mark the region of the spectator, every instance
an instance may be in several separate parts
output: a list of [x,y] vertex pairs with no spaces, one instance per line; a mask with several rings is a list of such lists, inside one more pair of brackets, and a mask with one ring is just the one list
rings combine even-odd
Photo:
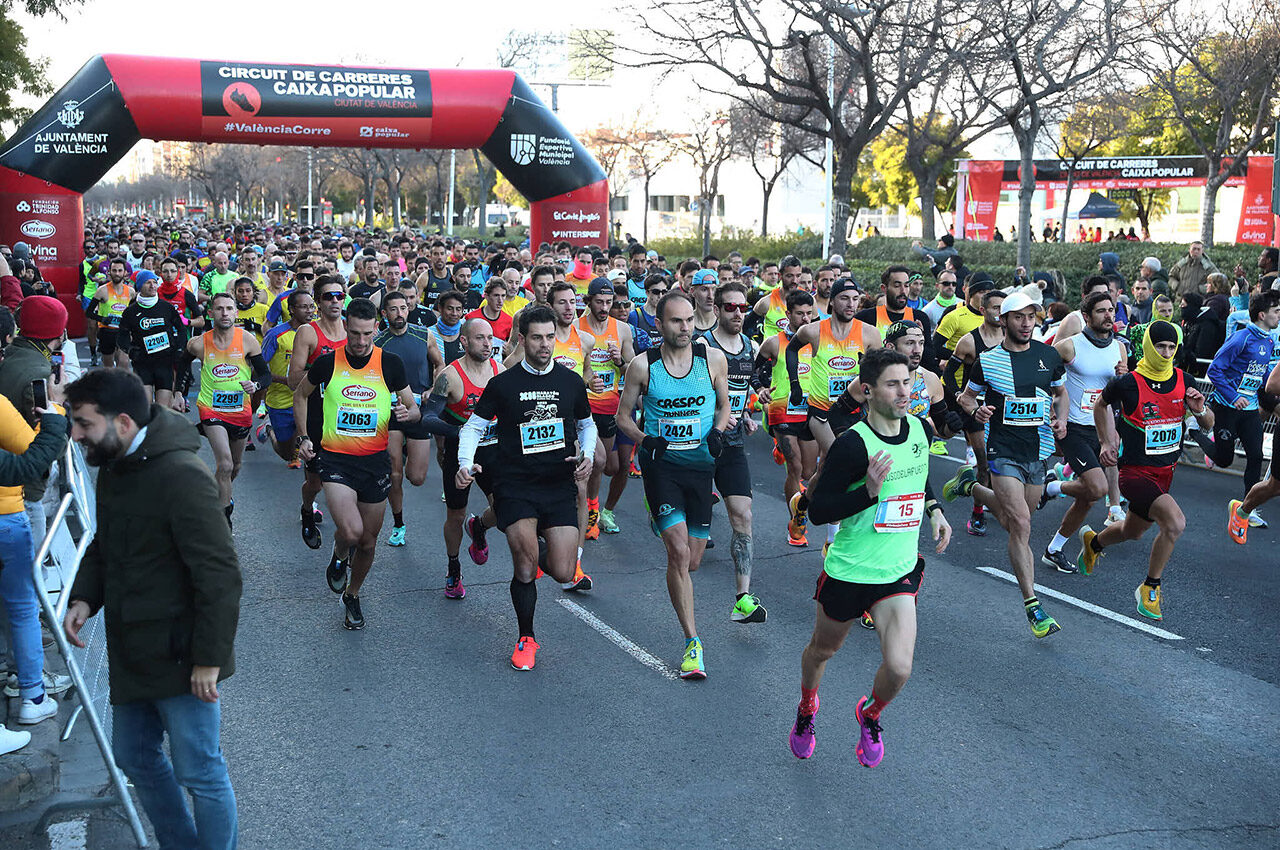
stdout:
[[[111,696],[114,712],[113,749],[117,763],[132,782],[163,847],[234,848],[238,833],[235,797],[219,745],[220,708],[217,684],[234,672],[233,644],[238,618],[241,576],[229,525],[224,519],[214,478],[197,454],[201,441],[194,427],[179,414],[147,403],[145,389],[136,375],[117,368],[93,371],[67,388],[76,439],[85,448],[87,461],[100,468],[97,483],[97,530],[72,588],[63,626],[71,643],[83,647],[79,632],[89,617],[104,609]],[[162,491],[165,499],[148,499],[146,512],[137,510],[139,499]],[[181,791],[185,786],[195,802],[194,823]],[[161,746],[167,733],[172,762]]]
[[[948,233],[944,233],[937,241],[936,249],[926,249],[920,240],[913,241],[911,248],[912,252],[928,262],[935,277],[945,268],[948,259],[957,255],[958,251],[954,247],[954,237]],[[959,279],[964,279],[965,275],[960,275]]]
[[[17,717],[18,724],[34,724],[57,714],[57,705],[52,696],[54,691],[65,690],[68,684],[64,676],[59,687],[49,687],[55,682],[43,670],[44,658],[37,596],[31,567],[35,553],[30,524],[23,509],[22,482],[46,476],[66,444],[67,420],[61,413],[39,409],[40,434],[33,432],[26,420],[5,397],[0,396],[0,563],[0,596],[6,616],[6,632],[21,702]],[[19,749],[31,740],[29,733],[8,730],[0,724],[0,755]]]
[[1170,293],[1173,297],[1180,297],[1188,293],[1201,294],[1203,285],[1209,274],[1219,270],[1204,253],[1202,242],[1196,241],[1189,245],[1188,254],[1177,262],[1170,270],[1168,277]]
[[1132,284],[1132,301],[1130,308],[1131,324],[1145,324],[1151,321],[1153,309],[1153,295],[1149,281],[1140,276]]
[[1259,282],[1263,290],[1272,289],[1280,289],[1280,248],[1274,247],[1263,248],[1258,260]]
[[1145,257],[1139,267],[1137,277],[1146,281],[1153,295],[1169,294],[1168,276],[1164,273],[1160,259],[1153,257]]
[[1115,277],[1120,288],[1124,288],[1127,281],[1119,269],[1120,258],[1118,254],[1109,251],[1103,252],[1099,255],[1099,271],[1105,277]]
[[23,299],[23,294],[21,284],[18,279],[13,273],[6,257],[0,253],[0,304],[11,310],[16,310]]

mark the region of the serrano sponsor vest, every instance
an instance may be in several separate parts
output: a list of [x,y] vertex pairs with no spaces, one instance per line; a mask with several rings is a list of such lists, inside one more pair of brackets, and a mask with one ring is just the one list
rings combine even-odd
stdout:
[[777,424],[803,422],[807,419],[809,390],[811,382],[812,350],[809,346],[800,351],[798,359],[798,376],[804,395],[800,404],[795,406],[790,403],[790,383],[785,362],[785,352],[790,337],[784,332],[778,332],[778,353],[771,375],[771,399],[766,410],[767,423],[772,426]]
[[570,334],[568,340],[562,341],[557,337],[553,350],[553,360],[578,375],[583,376],[584,354],[581,338],[576,325],[570,325]]
[[243,328],[232,328],[232,342],[224,349],[219,349],[214,342],[214,331],[205,332],[202,336],[204,357],[201,367],[200,389],[197,399],[197,407],[200,418],[219,420],[235,426],[247,427],[252,424],[252,413],[249,396],[241,385],[251,377],[245,352]]
[[604,333],[597,333],[589,326],[589,318],[585,315],[579,319],[578,328],[596,337],[596,344],[590,355],[590,365],[595,374],[600,377],[604,385],[603,392],[596,393],[588,384],[588,396],[592,412],[602,414],[616,414],[620,399],[621,377],[624,370],[615,363],[608,350],[610,343],[621,351],[620,333],[617,320],[612,317],[606,318],[606,327]]
[[858,375],[861,358],[865,350],[864,323],[855,319],[844,340],[836,340],[833,335],[831,318],[819,322],[819,337],[815,346],[805,349],[812,357],[807,388],[809,395],[809,405],[816,409],[827,411]]
[[350,365],[345,346],[334,352],[333,374],[323,389],[323,420],[321,444],[326,451],[347,455],[366,456],[385,450],[387,446],[393,396],[386,384],[382,369],[382,350],[374,346],[369,360],[362,369]]

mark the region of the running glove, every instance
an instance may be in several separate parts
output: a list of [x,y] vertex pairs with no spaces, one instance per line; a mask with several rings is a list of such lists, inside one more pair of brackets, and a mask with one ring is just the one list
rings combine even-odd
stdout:
[[653,459],[657,460],[661,458],[668,446],[668,442],[664,437],[647,435],[642,439],[641,448],[650,452]]
[[709,453],[713,458],[717,458],[721,455],[724,445],[723,439],[724,435],[721,430],[712,428],[707,436],[707,444]]

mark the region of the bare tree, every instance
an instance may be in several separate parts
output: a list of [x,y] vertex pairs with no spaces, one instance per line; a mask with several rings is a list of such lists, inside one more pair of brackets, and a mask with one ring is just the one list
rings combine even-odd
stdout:
[[[1017,260],[1020,265],[1030,267],[1031,206],[1036,186],[1034,156],[1052,109],[1071,90],[1093,78],[1114,61],[1121,48],[1128,48],[1149,30],[1150,19],[1159,12],[1157,7],[1173,0],[1151,0],[1141,5],[1118,0],[1006,0],[1006,2],[975,5],[971,25],[983,33],[981,42],[970,47],[980,66],[990,63],[1008,77],[1012,84],[992,92],[982,90],[975,79],[970,89],[1000,115],[1019,146],[1020,172]],[[959,68],[967,72],[968,63],[962,55]]]
[[372,227],[374,220],[376,186],[380,175],[380,169],[377,157],[374,151],[362,148],[344,148],[337,151],[337,159],[342,170],[349,174],[360,183],[365,209],[365,227]]
[[647,243],[650,206],[650,188],[653,177],[675,157],[677,150],[668,134],[661,130],[642,130],[637,126],[628,131],[624,138],[624,146],[630,171],[642,180],[643,198],[642,225],[642,241]]
[[1088,86],[1082,86],[1070,93],[1066,106],[1069,110],[1055,128],[1056,150],[1058,158],[1068,166],[1063,205],[1063,235],[1066,240],[1066,219],[1069,214],[1069,205],[1075,182],[1075,173],[1083,160],[1125,135],[1135,117],[1137,96],[1110,86],[1099,86],[1091,93]]
[[1280,10],[1272,0],[1245,0],[1235,4],[1194,2],[1168,6],[1156,20],[1151,51],[1140,51],[1137,61],[1166,107],[1166,119],[1183,129],[1207,163],[1207,178],[1201,210],[1201,241],[1212,246],[1217,192],[1229,179],[1242,173],[1250,153],[1258,149],[1272,134],[1277,114],[1277,88],[1280,83]]
[[806,160],[816,165],[820,164],[819,152],[824,144],[822,138],[799,128],[793,123],[773,121],[764,117],[763,110],[736,105],[729,111],[740,154],[747,160],[760,182],[762,191],[762,205],[760,223],[761,237],[768,237],[768,224],[771,196],[778,182],[797,160]]
[[735,155],[738,146],[727,111],[708,111],[692,121],[692,128],[688,133],[673,135],[673,143],[679,152],[690,159],[698,175],[699,185],[698,208],[698,231],[702,241],[702,254],[710,253],[711,222],[715,209],[721,168]]
[[[956,17],[959,0],[865,0],[862,9],[832,0],[776,0],[765,7],[756,0],[686,0],[636,7],[636,26],[652,38],[640,44],[632,37],[635,27],[619,28],[628,34],[628,42],[609,45],[624,65],[667,68],[691,75],[704,92],[725,96],[774,120],[787,123],[805,132],[832,139],[835,155],[831,251],[844,252],[852,180],[862,149],[887,128],[906,96],[938,71],[947,58],[942,44],[964,42],[970,30],[948,26]],[[832,97],[828,97],[828,73],[833,76]]]

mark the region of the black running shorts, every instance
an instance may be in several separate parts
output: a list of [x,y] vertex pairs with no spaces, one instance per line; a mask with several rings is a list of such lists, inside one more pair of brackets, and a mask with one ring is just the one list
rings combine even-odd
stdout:
[[921,585],[924,566],[924,557],[919,557],[915,567],[911,572],[893,582],[882,584],[862,584],[832,578],[823,571],[819,576],[813,598],[821,605],[825,615],[835,621],[846,622],[871,610],[880,600],[901,595],[916,596]]
[[1068,423],[1065,436],[1057,444],[1058,451],[1077,476],[1091,469],[1100,468],[1101,464],[1099,460],[1100,444],[1096,429],[1091,426],[1075,423]]
[[715,487],[721,496],[739,496],[752,498],[750,473],[745,446],[725,446],[716,461],[714,476]]
[[377,504],[386,500],[391,488],[391,476],[390,459],[386,452],[363,456],[345,455],[332,452],[322,452],[317,459],[317,470],[322,483],[332,483],[345,486],[354,491],[358,502],[368,504]]
[[523,480],[494,480],[494,506],[498,529],[505,533],[508,527],[518,521],[531,518],[536,518],[538,530],[559,527],[577,527],[578,521],[577,504],[577,488],[571,475],[560,479],[533,483]]

